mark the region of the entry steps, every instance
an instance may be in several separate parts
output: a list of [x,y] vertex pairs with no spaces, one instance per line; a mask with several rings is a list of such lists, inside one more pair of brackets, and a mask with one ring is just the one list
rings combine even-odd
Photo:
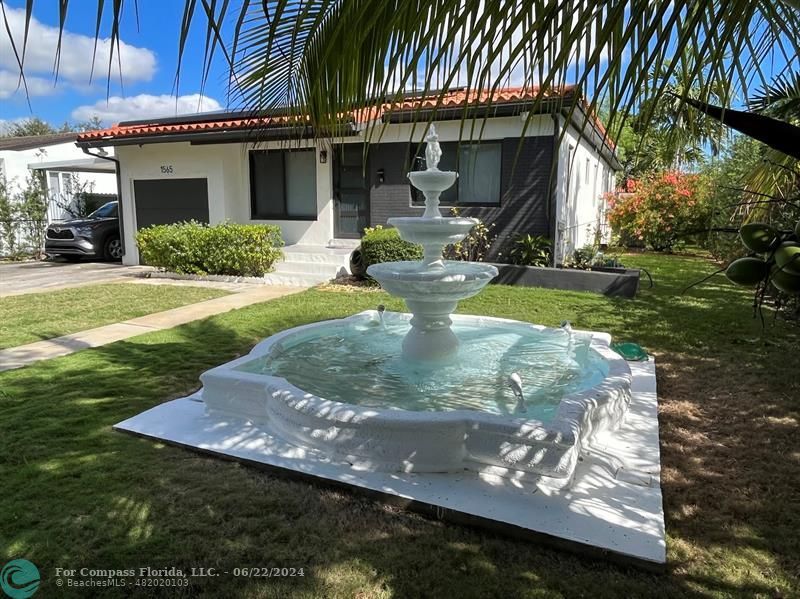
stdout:
[[349,273],[349,258],[352,251],[352,247],[335,247],[317,246],[296,244],[283,247],[284,259],[276,264],[274,271],[265,275],[264,279],[269,284],[306,287],[321,284],[342,275]]

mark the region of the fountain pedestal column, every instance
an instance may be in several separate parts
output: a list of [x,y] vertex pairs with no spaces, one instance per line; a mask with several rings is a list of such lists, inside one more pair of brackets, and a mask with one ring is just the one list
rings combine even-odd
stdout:
[[456,172],[438,170],[441,151],[435,130],[432,125],[427,140],[426,154],[427,170],[409,173],[410,183],[424,194],[426,208],[422,217],[389,218],[388,224],[397,228],[402,239],[422,246],[424,255],[422,262],[391,262],[372,265],[366,270],[389,294],[403,298],[412,314],[411,330],[403,341],[403,357],[419,361],[443,361],[457,352],[459,341],[451,329],[450,315],[455,311],[458,301],[475,295],[499,273],[495,267],[485,264],[444,260],[442,254],[444,246],[462,241],[478,221],[470,218],[456,217],[442,217],[438,206],[441,193],[453,185],[458,177]]
[[404,355],[412,357],[417,360],[434,361],[444,360],[457,352],[459,341],[451,329],[452,321],[450,317],[457,307],[457,301],[436,303],[419,300],[406,299],[406,303],[413,316],[410,322],[412,328],[403,340],[402,348]]

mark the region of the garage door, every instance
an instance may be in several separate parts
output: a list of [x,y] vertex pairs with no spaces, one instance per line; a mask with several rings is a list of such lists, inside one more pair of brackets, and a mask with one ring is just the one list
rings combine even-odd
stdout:
[[194,220],[205,223],[209,223],[208,195],[207,178],[192,178],[190,179],[172,179],[134,180],[134,198],[137,228],[141,229],[148,226],[159,224],[169,224],[183,221]]

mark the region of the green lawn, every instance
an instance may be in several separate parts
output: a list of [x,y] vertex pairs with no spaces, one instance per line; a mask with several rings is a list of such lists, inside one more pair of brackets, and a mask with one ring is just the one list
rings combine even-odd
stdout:
[[185,596],[288,597],[669,597],[690,596],[791,597],[800,594],[800,437],[798,433],[800,385],[797,329],[771,329],[762,338],[745,292],[730,287],[720,278],[681,297],[680,288],[716,268],[701,259],[637,256],[626,261],[649,269],[657,285],[634,300],[613,300],[590,294],[497,287],[462,305],[462,311],[517,318],[553,325],[570,318],[577,327],[610,331],[619,338],[637,341],[657,355],[665,506],[669,564],[666,574],[655,575],[403,512],[359,496],[265,474],[257,470],[111,431],[112,425],[149,407],[197,389],[200,372],[245,353],[258,340],[281,329],[321,319],[342,316],[382,303],[397,310],[402,304],[380,293],[346,294],[314,290],[13,371],[0,374],[0,560],[24,556],[37,564],[43,572],[42,597],[54,594],[54,568],[198,567],[275,566],[305,567],[305,578],[237,581],[229,576],[197,580]]
[[27,294],[0,298],[0,349],[21,345],[89,329],[226,295],[225,291],[205,287],[120,283],[116,284],[99,284],[48,292]]

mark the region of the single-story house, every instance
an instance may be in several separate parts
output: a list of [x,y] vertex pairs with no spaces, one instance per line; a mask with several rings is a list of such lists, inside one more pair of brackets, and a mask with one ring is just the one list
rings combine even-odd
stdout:
[[44,177],[48,192],[48,221],[64,219],[72,216],[69,209],[74,203],[74,194],[80,191],[90,194],[97,203],[116,199],[117,188],[114,162],[86,155],[75,143],[79,135],[76,131],[44,135],[0,138],[0,178],[12,197],[25,187],[28,177],[33,173],[41,173]]
[[599,120],[588,113],[585,103],[571,113],[563,107],[571,105],[575,88],[565,87],[549,93],[530,116],[537,89],[505,88],[491,94],[460,89],[450,91],[441,105],[427,97],[409,97],[400,103],[378,107],[344,122],[334,138],[324,138],[278,114],[257,116],[229,112],[123,122],[107,129],[83,133],[76,144],[85,149],[113,147],[118,158],[126,265],[139,263],[134,237],[136,230],[153,224],[192,219],[205,222],[275,223],[281,227],[286,245],[301,248],[354,246],[346,241],[359,238],[366,226],[384,225],[389,217],[422,214],[421,199],[410,187],[406,176],[426,129],[427,118],[433,116],[444,154],[440,169],[458,169],[459,183],[441,196],[443,206],[457,205],[463,215],[477,217],[495,225],[493,253],[501,252],[517,234],[531,233],[555,239],[559,261],[570,251],[592,241],[596,231],[603,223],[602,193],[612,189],[615,170],[619,169],[613,146]]

